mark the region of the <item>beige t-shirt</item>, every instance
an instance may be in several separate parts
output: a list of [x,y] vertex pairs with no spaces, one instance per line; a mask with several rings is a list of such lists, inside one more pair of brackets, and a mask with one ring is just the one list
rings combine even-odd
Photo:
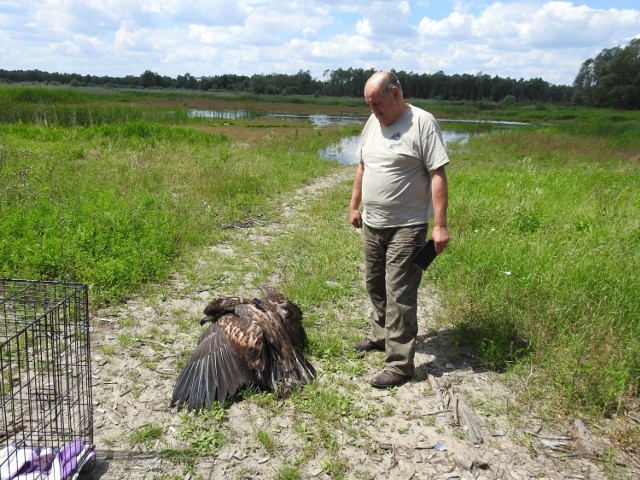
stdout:
[[364,205],[362,216],[364,223],[373,228],[384,228],[425,224],[433,217],[433,209],[430,177],[428,171],[436,169],[448,163],[449,161],[439,127],[433,115],[410,104],[408,109],[392,124],[388,126],[381,125],[374,115],[369,118],[363,130],[357,153],[359,159],[363,161],[365,166],[362,182],[362,201]]

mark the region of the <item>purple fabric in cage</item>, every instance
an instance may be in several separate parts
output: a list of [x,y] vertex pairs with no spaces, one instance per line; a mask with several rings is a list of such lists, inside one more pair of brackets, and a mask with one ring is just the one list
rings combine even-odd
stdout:
[[[9,468],[17,467],[17,476],[13,477],[16,480],[25,480],[33,478],[42,478],[41,474],[47,466],[51,464],[55,454],[55,450],[51,447],[45,447],[39,451],[36,449],[32,449],[27,447],[27,448],[16,449],[17,458],[23,457],[20,460],[25,460],[24,463],[19,461],[20,465],[9,465]],[[37,475],[30,475],[36,471]],[[4,477],[0,477],[0,479],[4,479]]]
[[16,477],[16,475],[25,470],[25,465],[28,465],[36,454],[36,450],[29,448],[16,448],[13,444],[0,450],[0,480],[10,480]]
[[53,463],[52,468],[54,474],[59,474],[59,476],[54,475],[54,479],[58,478],[63,479],[67,478],[75,469],[77,465],[77,456],[82,451],[84,444],[78,438],[61,449]]
[[95,447],[76,439],[56,452],[52,447],[45,447],[40,450],[28,447],[16,448],[13,444],[0,450],[0,480],[65,480],[79,467],[81,468],[87,461],[95,456]]

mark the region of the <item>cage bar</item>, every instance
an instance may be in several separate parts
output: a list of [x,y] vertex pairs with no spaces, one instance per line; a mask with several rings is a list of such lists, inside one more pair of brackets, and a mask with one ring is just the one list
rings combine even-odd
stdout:
[[[50,446],[56,451],[77,440],[87,445],[93,445],[93,418],[88,303],[88,290],[85,284],[0,278],[0,385],[1,401],[0,452],[15,448],[43,449]],[[0,455],[0,470],[7,460]]]

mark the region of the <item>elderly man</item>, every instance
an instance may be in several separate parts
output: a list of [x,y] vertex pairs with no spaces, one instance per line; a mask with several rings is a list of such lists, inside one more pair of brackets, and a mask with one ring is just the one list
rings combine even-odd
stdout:
[[[432,236],[437,254],[443,251],[449,241],[447,222],[448,188],[445,166],[449,161],[438,125],[431,114],[405,102],[399,80],[392,72],[377,72],[368,79],[364,91],[364,97],[372,113],[363,130],[358,152],[359,162],[354,181],[350,206],[350,223],[357,228],[362,228],[365,263],[365,283],[372,306],[369,336],[355,345],[357,351],[383,350],[387,354],[383,371],[372,378],[371,383],[376,388],[389,388],[403,384],[414,375],[415,344],[417,332],[417,299],[422,270],[412,259],[415,247],[425,245],[429,219],[433,218]],[[360,213],[360,203],[365,206]]]

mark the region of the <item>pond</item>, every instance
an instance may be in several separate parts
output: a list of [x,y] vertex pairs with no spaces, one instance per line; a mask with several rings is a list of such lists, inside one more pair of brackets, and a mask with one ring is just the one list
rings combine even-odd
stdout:
[[360,124],[364,125],[368,117],[362,116],[337,115],[319,114],[296,114],[277,112],[254,111],[241,109],[231,110],[210,110],[188,109],[188,116],[202,118],[211,118],[227,120],[231,120],[251,118],[259,118],[289,120],[306,120],[310,122],[315,126],[319,128],[325,126],[339,124],[339,125]]
[[[323,158],[329,160],[337,161],[342,164],[357,164],[358,160],[356,154],[360,136],[343,137],[338,143],[318,151],[318,155]],[[472,134],[468,132],[463,132],[443,129],[442,133],[445,144],[455,141],[466,141]]]
[[[191,109],[187,111],[190,117],[209,118],[228,120],[232,120],[248,118],[259,118],[293,120],[305,120],[310,122],[318,128],[330,125],[364,125],[369,116],[314,114],[294,114],[278,112],[269,112],[254,110],[237,109],[219,110],[209,110]],[[343,164],[357,164],[356,152],[359,141],[359,136],[350,136],[344,138],[338,143],[318,151],[318,155],[323,158],[336,161]],[[456,141],[466,141],[473,133],[447,129],[446,123],[467,123],[471,124],[482,123],[488,123],[505,126],[529,125],[521,122],[445,119],[437,119],[440,124],[445,144]]]
[[[318,155],[325,159],[337,161],[343,164],[358,164],[356,153],[360,136],[354,136],[344,137],[341,141],[326,148],[318,151]],[[463,142],[467,141],[472,135],[476,135],[479,133],[466,132],[458,130],[447,129],[447,123],[466,123],[470,124],[487,123],[508,127],[511,126],[520,126],[531,125],[527,123],[503,121],[473,120],[443,119],[437,119],[440,126],[445,146],[452,142],[458,141]],[[368,117],[362,117],[362,126]]]

